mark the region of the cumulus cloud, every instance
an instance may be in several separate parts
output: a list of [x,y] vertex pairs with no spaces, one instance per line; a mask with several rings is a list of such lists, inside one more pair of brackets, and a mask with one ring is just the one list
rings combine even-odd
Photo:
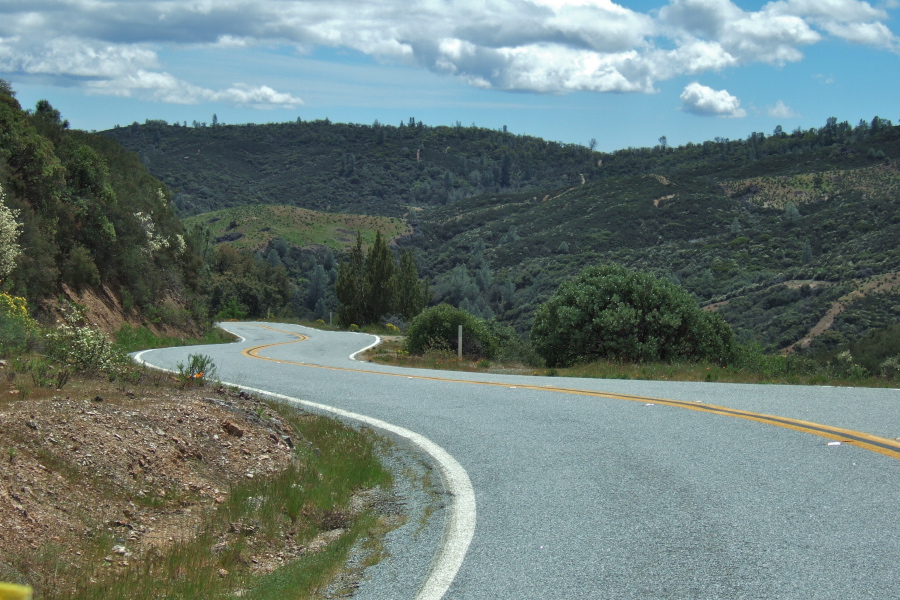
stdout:
[[687,85],[680,97],[682,104],[682,110],[702,116],[711,116],[741,118],[746,116],[746,111],[740,108],[740,100],[725,90],[718,91],[695,82]]
[[778,100],[775,105],[768,108],[766,112],[769,116],[777,118],[794,118],[800,116],[782,101]]
[[[802,60],[804,48],[830,38],[898,51],[898,37],[889,29],[887,11],[860,0],[773,0],[754,11],[744,10],[730,0],[671,0],[661,9],[643,13],[609,0],[441,0],[331,0],[327,3],[295,0],[103,0],[69,0],[65,3],[12,0],[0,4],[0,74],[39,74],[87,80],[82,83],[98,93],[145,93],[168,103],[206,96],[253,106],[296,106],[297,97],[262,86],[248,88],[223,85],[220,91],[208,91],[171,77],[159,57],[183,47],[204,47],[209,52],[256,46],[291,46],[306,50],[318,46],[353,49],[381,60],[397,61],[453,76],[483,88],[551,93],[579,91],[649,93],[661,81],[757,63],[779,65]],[[117,92],[115,83],[132,84]]]
[[254,86],[238,83],[224,90],[214,90],[201,87],[179,79],[166,72],[151,72],[140,70],[116,78],[89,82],[87,86],[91,93],[125,97],[135,97],[176,104],[197,104],[201,102],[220,102],[237,106],[263,109],[268,108],[293,108],[303,104],[302,100],[289,94],[278,92],[267,86]]

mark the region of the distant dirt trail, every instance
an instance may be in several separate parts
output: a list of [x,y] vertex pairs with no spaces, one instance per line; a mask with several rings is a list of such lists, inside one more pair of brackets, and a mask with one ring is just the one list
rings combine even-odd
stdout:
[[801,339],[785,348],[782,352],[789,353],[799,348],[808,348],[813,339],[831,328],[836,317],[840,314],[851,304],[871,294],[888,291],[900,286],[900,272],[893,272],[874,277],[867,281],[856,281],[858,287],[854,290],[836,300],[825,314],[813,328]]

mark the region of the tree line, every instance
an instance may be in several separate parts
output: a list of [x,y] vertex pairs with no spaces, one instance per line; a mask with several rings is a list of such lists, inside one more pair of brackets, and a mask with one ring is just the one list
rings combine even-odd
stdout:
[[338,319],[342,327],[377,323],[388,317],[395,316],[405,321],[409,321],[421,312],[432,300],[427,280],[419,280],[412,252],[403,249],[397,262],[379,230],[374,242],[367,252],[363,251],[361,234],[357,234],[356,243],[345,260],[340,263],[335,284],[335,294],[339,302]]

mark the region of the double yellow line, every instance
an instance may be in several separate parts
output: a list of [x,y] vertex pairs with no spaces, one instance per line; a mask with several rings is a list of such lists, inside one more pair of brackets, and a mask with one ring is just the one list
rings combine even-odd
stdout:
[[242,355],[256,359],[299,366],[411,379],[530,390],[596,397],[656,404],[744,419],[815,435],[837,442],[848,444],[900,460],[900,441],[822,424],[701,403],[623,394],[618,394],[552,386],[522,385],[418,375],[392,373],[343,367],[332,367],[294,361],[276,359],[261,356],[259,352],[271,348],[305,341],[310,338],[305,335],[264,326],[258,326],[298,338],[289,341],[257,346],[243,350]]

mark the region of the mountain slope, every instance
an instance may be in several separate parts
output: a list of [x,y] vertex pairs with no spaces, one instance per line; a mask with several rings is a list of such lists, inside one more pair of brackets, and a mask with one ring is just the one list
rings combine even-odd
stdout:
[[[610,260],[655,272],[681,284],[730,322],[744,342],[755,341],[770,349],[783,348],[806,337],[838,300],[857,289],[868,290],[870,280],[900,271],[898,211],[900,128],[877,116],[853,126],[832,118],[821,129],[753,133],[744,140],[719,139],[680,147],[629,148],[607,154],[474,127],[372,126],[333,124],[326,121],[259,126],[180,127],[154,121],[105,132],[139,153],[150,170],[175,188],[178,207],[184,213],[246,204],[280,203],[313,209],[404,218],[413,231],[397,243],[417,251],[420,272],[430,276],[437,301],[447,301],[487,317],[494,316],[527,332],[534,309],[563,281],[587,265]],[[830,345],[843,343],[900,318],[894,289],[878,285],[846,305],[819,340]]]
[[95,292],[90,296],[126,312],[136,321],[146,318],[149,324],[167,323],[190,330],[206,319],[201,304],[197,299],[201,261],[173,210],[163,184],[146,172],[135,155],[106,137],[68,129],[68,124],[47,101],[39,101],[34,111],[23,111],[10,87],[0,79],[0,181],[7,206],[17,212],[22,231],[16,243],[22,248],[14,269],[3,283],[3,290],[27,298],[32,308],[50,307],[60,293],[79,300],[82,292]]
[[192,215],[245,204],[283,204],[324,211],[403,217],[411,207],[451,202],[487,190],[553,187],[591,177],[596,171],[597,153],[576,145],[567,145],[475,127],[428,127],[420,122],[402,126],[334,124],[327,120],[263,125],[188,127],[152,121],[102,132],[138,154],[149,170],[164,181],[175,193],[175,202],[181,214]]

